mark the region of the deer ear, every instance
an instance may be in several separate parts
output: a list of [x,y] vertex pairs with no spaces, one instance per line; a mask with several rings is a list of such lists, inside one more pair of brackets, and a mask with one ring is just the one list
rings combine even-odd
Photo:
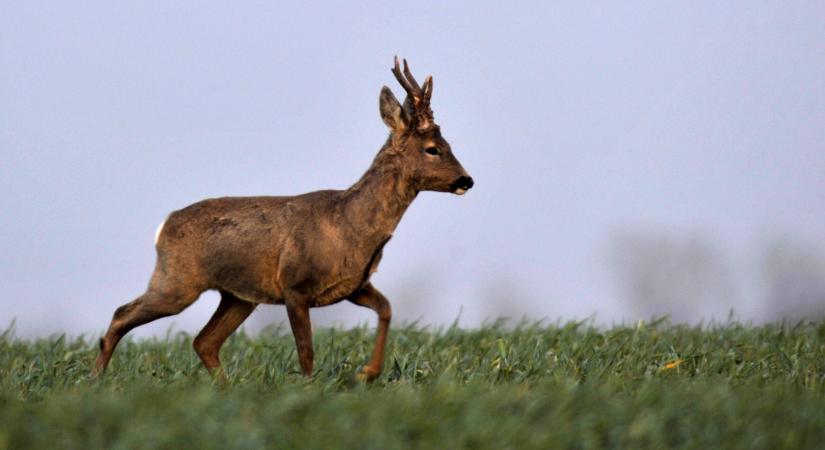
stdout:
[[393,133],[400,134],[404,132],[408,127],[409,121],[406,113],[396,98],[388,87],[384,86],[381,90],[379,101],[379,106],[381,117],[385,124],[391,129]]

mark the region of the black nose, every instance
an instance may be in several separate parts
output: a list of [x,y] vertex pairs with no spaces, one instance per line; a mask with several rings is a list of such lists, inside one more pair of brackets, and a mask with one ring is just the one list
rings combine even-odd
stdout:
[[452,187],[454,191],[459,189],[468,190],[472,188],[474,184],[474,182],[472,178],[468,176],[461,176],[453,183]]

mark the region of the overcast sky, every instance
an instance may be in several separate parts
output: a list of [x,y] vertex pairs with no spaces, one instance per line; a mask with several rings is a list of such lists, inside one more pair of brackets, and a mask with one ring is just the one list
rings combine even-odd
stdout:
[[[825,7],[823,2],[691,2],[675,7],[656,2],[564,3],[461,2],[371,3],[262,2],[213,6],[204,2],[0,2],[0,258],[0,329],[16,318],[19,336],[105,331],[114,309],[143,292],[154,263],[153,233],[169,212],[204,198],[228,195],[294,194],[325,188],[347,188],[365,171],[388,133],[378,114],[378,93],[384,83],[403,95],[389,70],[395,53],[407,58],[417,76],[434,75],[434,115],[457,156],[477,182],[466,196],[422,193],[403,218],[372,281],[393,301],[396,322],[451,323],[474,326],[491,315],[569,320],[594,315],[600,323],[634,321],[652,312],[681,314],[661,301],[652,311],[633,302],[634,278],[653,273],[646,268],[628,276],[625,254],[643,247],[675,268],[698,258],[686,248],[700,247],[698,273],[686,282],[688,292],[713,291],[692,304],[684,320],[724,318],[731,307],[743,320],[771,320],[776,317],[764,279],[766,254],[778,240],[794,247],[790,259],[810,262],[806,281],[825,279],[822,244],[825,238]],[[218,295],[208,294],[184,313],[141,328],[137,335],[163,334],[170,328],[196,333],[215,309]],[[375,323],[374,313],[344,303],[311,312],[320,324]],[[284,320],[283,306],[260,307],[249,320],[249,330]]]

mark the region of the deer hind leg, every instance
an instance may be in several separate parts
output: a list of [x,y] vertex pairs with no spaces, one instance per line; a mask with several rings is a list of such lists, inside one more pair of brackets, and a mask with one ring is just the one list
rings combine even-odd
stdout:
[[118,343],[124,335],[134,328],[163,317],[178,314],[195,301],[201,293],[201,289],[186,288],[168,289],[158,289],[153,282],[145,293],[131,302],[121,306],[116,310],[108,330],[105,335],[100,341],[100,352],[93,370],[93,375],[100,375],[105,370]]
[[392,313],[389,301],[375,288],[370,284],[368,284],[347,299],[352,303],[372,309],[378,314],[378,325],[376,333],[376,340],[371,360],[365,365],[357,376],[358,380],[371,381],[381,374],[383,368],[385,348]]
[[[216,373],[216,369],[220,368],[219,352],[222,345],[226,340],[252,312],[256,308],[256,304],[242,300],[229,292],[221,291],[221,300],[217,309],[207,324],[194,340],[193,346],[206,368],[212,373]],[[217,374],[224,379],[223,372],[218,370]]]

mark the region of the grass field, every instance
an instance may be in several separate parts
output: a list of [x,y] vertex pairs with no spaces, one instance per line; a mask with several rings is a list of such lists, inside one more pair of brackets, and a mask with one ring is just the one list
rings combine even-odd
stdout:
[[825,443],[825,323],[778,324],[756,327],[732,323],[699,327],[673,326],[664,323],[599,329],[582,324],[486,326],[479,329],[396,327],[391,333],[384,375],[370,386],[351,382],[354,371],[369,357],[374,333],[365,327],[348,330],[323,329],[315,331],[316,375],[310,382],[299,375],[291,336],[276,328],[253,338],[242,333],[233,336],[221,352],[230,382],[226,385],[214,385],[191,349],[191,336],[179,334],[161,340],[123,341],[104,379],[95,381],[87,377],[97,350],[91,339],[59,337],[33,341],[19,340],[9,331],[0,337],[0,448],[295,448],[670,448],[822,448]]

